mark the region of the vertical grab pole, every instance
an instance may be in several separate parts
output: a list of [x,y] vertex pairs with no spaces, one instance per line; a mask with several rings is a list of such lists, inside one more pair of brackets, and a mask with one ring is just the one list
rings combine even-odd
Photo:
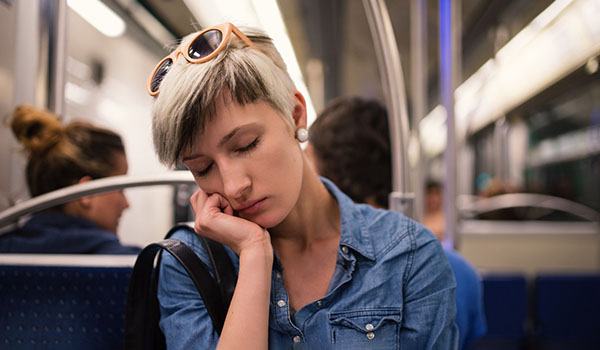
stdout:
[[65,109],[65,99],[64,95],[65,87],[65,77],[67,49],[66,47],[67,35],[67,5],[65,0],[46,0],[44,4],[46,10],[48,33],[48,78],[47,83],[48,99],[47,103],[48,109],[52,111],[56,114],[64,117]]
[[412,217],[414,208],[413,204],[414,196],[409,190],[409,165],[407,159],[407,148],[409,129],[407,107],[402,68],[398,49],[387,8],[383,0],[362,0],[364,6],[375,47],[380,77],[383,83],[383,88],[388,109],[388,122],[389,126],[392,156],[392,180],[393,190],[389,198],[390,209],[401,212]]
[[458,6],[456,2],[453,4],[451,0],[439,0],[440,69],[440,89],[442,104],[446,110],[447,144],[444,154],[445,172],[444,194],[443,198],[445,227],[443,245],[447,248],[453,248],[456,231],[457,222],[456,199],[456,161],[455,122],[454,99],[455,74],[454,73],[455,45],[453,45],[453,22],[452,18],[453,11],[452,6]]
[[411,62],[410,63],[411,68],[412,114],[412,137],[418,147],[416,164],[412,164],[414,178],[413,182],[415,195],[414,218],[419,221],[423,220],[424,212],[425,167],[423,151],[420,142],[420,136],[419,123],[426,114],[427,102],[427,45],[428,41],[427,36],[427,0],[411,0],[410,27],[411,38],[410,45]]

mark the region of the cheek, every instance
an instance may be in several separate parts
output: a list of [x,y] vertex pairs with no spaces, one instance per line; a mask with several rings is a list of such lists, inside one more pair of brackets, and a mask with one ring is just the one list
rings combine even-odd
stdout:
[[298,146],[295,142],[286,142],[282,140],[278,147],[273,147],[266,153],[261,168],[261,173],[262,184],[259,184],[259,188],[274,196],[276,201],[277,212],[282,211],[273,220],[278,221],[283,220],[295,205],[300,192],[302,181],[302,153]]
[[120,199],[119,194],[113,193],[109,193],[99,196],[97,199],[96,207],[99,212],[99,215],[106,216],[114,214],[118,212],[121,208],[120,204]]
[[274,185],[288,183],[301,174],[302,166],[302,157],[301,152],[296,143],[288,139],[286,135],[282,135],[270,144],[265,145],[263,155],[259,161],[261,164],[260,168],[268,177],[268,182]]

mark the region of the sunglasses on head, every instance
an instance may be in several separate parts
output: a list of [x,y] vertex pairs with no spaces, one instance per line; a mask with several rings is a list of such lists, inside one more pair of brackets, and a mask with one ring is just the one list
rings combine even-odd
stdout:
[[157,96],[161,82],[170,69],[176,59],[181,55],[190,63],[195,64],[203,63],[211,60],[218,55],[219,52],[226,48],[231,39],[232,35],[236,35],[240,39],[248,46],[253,47],[253,42],[235,26],[230,23],[225,23],[205,29],[197,34],[185,45],[177,48],[157,64],[148,78],[147,83],[147,90],[151,96]]

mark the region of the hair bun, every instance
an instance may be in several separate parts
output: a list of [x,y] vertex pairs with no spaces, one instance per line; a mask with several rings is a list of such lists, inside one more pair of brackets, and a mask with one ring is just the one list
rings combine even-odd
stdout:
[[10,123],[12,131],[17,139],[25,148],[30,154],[44,152],[58,143],[63,132],[63,128],[57,116],[47,111],[26,105],[21,105],[15,109]]

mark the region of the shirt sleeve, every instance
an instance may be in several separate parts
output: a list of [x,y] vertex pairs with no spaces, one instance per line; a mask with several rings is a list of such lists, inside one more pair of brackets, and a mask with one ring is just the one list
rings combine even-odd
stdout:
[[404,279],[404,291],[405,291],[403,324],[400,334],[400,343],[403,349],[458,349],[458,329],[455,323],[456,308],[455,301],[455,281],[453,273],[441,246],[432,234],[418,224],[411,243],[414,249]]
[[[158,286],[158,297],[160,308],[160,327],[165,336],[167,349],[215,349],[219,339],[203,301],[193,282],[179,262],[167,252],[163,252],[160,267]],[[205,264],[211,266],[198,238],[182,231],[174,234],[171,238],[180,240],[189,245]]]

